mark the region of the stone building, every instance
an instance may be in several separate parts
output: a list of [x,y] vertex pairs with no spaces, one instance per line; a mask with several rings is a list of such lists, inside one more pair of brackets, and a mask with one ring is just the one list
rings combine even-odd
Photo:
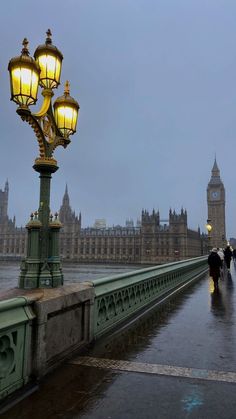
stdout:
[[208,184],[207,191],[208,219],[212,227],[212,230],[210,234],[210,247],[225,247],[226,243],[225,213],[225,189],[222,181],[220,177],[220,171],[217,164],[216,159],[215,159],[212,170],[210,180]]
[[[159,264],[199,256],[206,253],[206,236],[200,233],[200,228],[196,231],[189,229],[187,223],[187,211],[182,209],[179,215],[170,209],[168,220],[161,221],[159,211],[154,210],[150,213],[146,210],[142,211],[140,219],[135,226],[132,220],[127,220],[125,226],[104,227],[104,223],[87,228],[81,228],[81,213],[78,217],[71,208],[67,185],[59,213],[59,218],[63,225],[60,235],[60,253],[63,259],[67,261],[90,263],[106,263]],[[0,191],[0,256],[24,256],[26,252],[26,229],[15,227],[15,219],[11,220],[8,217],[8,199],[9,187],[7,181],[4,191]]]
[[136,264],[140,263],[149,264],[154,264],[163,263],[193,257],[200,256],[206,249],[206,240],[204,235],[201,235],[200,230],[195,231],[188,228],[187,223],[187,212],[182,209],[180,215],[170,209],[168,223],[163,225],[161,221],[159,212],[154,210],[150,213],[145,210],[142,211],[141,218],[141,222],[136,225],[129,219],[125,226],[117,226],[101,228],[94,227],[84,228],[81,227],[81,213],[78,218],[70,207],[68,191],[67,186],[59,213],[59,218],[63,225],[60,236],[60,252],[63,259],[67,260],[91,263],[129,263]]
[[20,257],[26,253],[26,232],[25,228],[20,228],[16,227],[15,220],[15,216],[12,221],[8,216],[8,206],[9,186],[8,181],[6,181],[4,190],[0,190],[0,255],[4,255],[6,258],[14,256],[15,257]]

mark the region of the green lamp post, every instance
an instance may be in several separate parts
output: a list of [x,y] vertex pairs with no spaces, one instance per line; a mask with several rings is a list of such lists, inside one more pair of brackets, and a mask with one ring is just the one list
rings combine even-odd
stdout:
[[[75,134],[79,108],[79,103],[70,96],[69,81],[65,83],[64,95],[56,99],[52,108],[53,89],[58,87],[60,83],[60,78],[63,55],[52,43],[50,30],[48,30],[45,44],[38,46],[34,54],[34,58],[29,55],[27,38],[23,40],[23,48],[20,56],[15,57],[10,60],[8,68],[10,74],[11,100],[18,104],[17,112],[23,121],[27,122],[32,128],[36,136],[39,147],[39,154],[33,166],[34,170],[39,173],[40,183],[40,191],[39,208],[37,212],[31,214],[31,218],[26,227],[28,231],[27,248],[27,257],[22,261],[19,282],[19,288],[50,288],[59,286],[63,284],[63,279],[59,251],[59,231],[62,226],[58,218],[58,214],[50,215],[50,183],[52,174],[58,170],[57,162],[53,156],[54,150],[60,145],[66,148],[70,141],[69,136]],[[43,103],[38,113],[31,113],[29,106],[35,104],[37,100],[38,85],[42,86]]]

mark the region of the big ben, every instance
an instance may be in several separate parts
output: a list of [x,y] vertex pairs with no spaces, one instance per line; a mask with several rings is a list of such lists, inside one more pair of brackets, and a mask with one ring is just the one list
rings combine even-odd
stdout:
[[226,239],[225,222],[225,189],[222,181],[220,177],[220,171],[215,158],[214,164],[212,170],[211,178],[208,184],[207,191],[208,218],[212,226],[210,242],[212,247],[224,247]]

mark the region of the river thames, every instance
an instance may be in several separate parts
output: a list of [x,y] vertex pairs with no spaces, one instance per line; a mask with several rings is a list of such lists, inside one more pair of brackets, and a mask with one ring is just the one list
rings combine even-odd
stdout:
[[[74,263],[69,264],[67,263],[63,265],[64,285],[79,282],[87,281],[109,276],[111,275],[115,275],[140,269],[146,267],[143,265],[113,265],[105,264],[107,265],[97,264],[78,264]],[[6,262],[0,261],[0,292],[7,289],[14,288],[18,286],[18,279],[20,271],[20,262]]]

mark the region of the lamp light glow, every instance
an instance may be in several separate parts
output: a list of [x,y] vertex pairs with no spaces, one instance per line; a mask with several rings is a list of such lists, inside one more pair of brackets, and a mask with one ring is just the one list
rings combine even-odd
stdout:
[[57,88],[60,83],[61,68],[62,64],[63,56],[61,52],[52,44],[51,36],[52,36],[50,29],[48,29],[45,44],[38,46],[34,54],[35,59],[38,64],[40,68],[40,78],[39,82],[40,86],[44,88],[49,89]]
[[78,120],[79,105],[77,101],[70,96],[69,87],[69,82],[67,81],[65,85],[64,95],[56,99],[54,103],[54,115],[56,124],[58,128],[62,133],[65,138],[67,138],[76,132],[77,118]]
[[39,78],[39,74],[40,70],[37,64],[33,58],[29,56],[28,46],[28,42],[26,38],[23,41],[23,47],[22,51],[21,56],[15,57],[11,59],[9,63],[8,68],[10,75],[11,96],[11,100],[15,102],[20,106],[27,107],[33,104],[37,101],[37,97]]
[[206,223],[206,228],[209,233],[212,231],[212,226],[208,223],[207,225]]

